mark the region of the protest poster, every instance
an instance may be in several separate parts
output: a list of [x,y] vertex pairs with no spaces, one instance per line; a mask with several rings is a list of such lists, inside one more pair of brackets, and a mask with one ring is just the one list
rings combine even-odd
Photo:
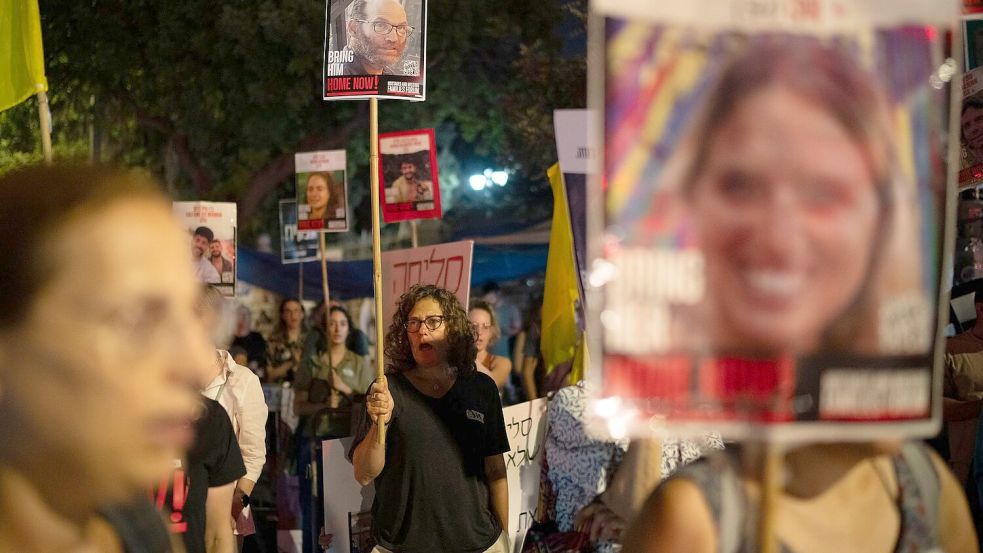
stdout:
[[650,433],[653,425],[668,424],[679,434],[714,428],[733,439],[808,440],[863,440],[935,434],[939,419],[935,343],[939,339],[940,287],[946,206],[945,142],[949,107],[945,87],[957,68],[943,57],[945,39],[957,15],[956,3],[824,0],[759,2],[708,0],[686,3],[600,0],[592,24],[591,104],[602,112],[603,159],[597,187],[591,187],[589,243],[592,293],[588,299],[593,376],[602,389],[596,408],[598,426],[615,435]]
[[297,263],[319,259],[319,243],[317,231],[299,231],[297,219],[297,200],[280,200],[279,205],[281,236],[281,260],[283,264]]
[[427,0],[325,0],[325,31],[323,65],[323,100],[368,98],[372,97],[420,101],[425,100],[426,84],[426,40]]
[[298,217],[298,230],[305,231],[343,232],[349,229],[347,201],[346,150],[333,150],[301,153],[295,154],[296,194]]
[[587,216],[587,189],[588,175],[596,172],[598,157],[597,146],[593,141],[596,137],[596,133],[591,132],[596,114],[584,109],[554,110],[554,124],[558,157],[566,195],[568,211],[574,245],[574,253],[578,271],[581,299],[586,297],[583,282],[586,269]]
[[960,160],[959,183],[960,187],[974,186],[983,183],[983,67],[969,71],[963,76],[962,101],[960,116]]
[[225,295],[231,297],[235,295],[236,283],[236,256],[237,234],[236,204],[225,202],[172,202],[172,212],[182,226],[188,232],[195,277],[200,282],[213,285]]
[[964,70],[968,72],[983,65],[983,18],[983,13],[967,18],[962,21],[964,53]]
[[520,553],[524,535],[537,518],[540,484],[542,455],[546,434],[547,420],[546,415],[548,400],[543,397],[535,400],[514,405],[504,408],[503,412],[510,449],[504,454],[505,458],[509,492],[509,515],[508,532],[514,553]]
[[380,196],[384,198],[382,205],[383,218],[386,223],[420,219],[439,219],[441,215],[439,180],[434,129],[416,130],[379,134],[379,153]]
[[387,251],[382,253],[382,280],[383,328],[388,329],[393,320],[400,297],[414,284],[432,284],[451,291],[466,309],[469,304],[470,283],[472,263],[473,241],[460,241],[408,249]]
[[358,551],[368,553],[374,545],[371,541],[371,535],[366,530],[371,528],[371,516],[370,512],[375,492],[373,484],[362,487],[354,478],[353,467],[345,455],[352,443],[352,438],[322,440],[324,527],[325,532],[334,535],[330,548],[323,550],[327,553],[348,553]]

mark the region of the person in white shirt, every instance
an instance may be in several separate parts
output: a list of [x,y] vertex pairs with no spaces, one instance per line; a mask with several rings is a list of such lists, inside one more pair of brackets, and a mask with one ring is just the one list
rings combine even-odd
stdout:
[[[249,507],[250,495],[260,476],[266,460],[266,426],[268,410],[259,378],[248,368],[236,363],[228,351],[216,350],[213,379],[202,389],[202,395],[220,403],[229,414],[246,469],[246,475],[238,481],[231,508],[238,535],[242,536],[254,534],[255,528]],[[217,336],[224,325],[222,319],[224,299],[220,292],[213,287],[209,286],[204,289],[200,312],[205,328],[212,330],[216,344],[227,342]]]

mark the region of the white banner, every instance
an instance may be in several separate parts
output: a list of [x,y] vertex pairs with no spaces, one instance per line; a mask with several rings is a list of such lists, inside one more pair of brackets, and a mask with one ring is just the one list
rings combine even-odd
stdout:
[[509,488],[509,526],[508,530],[514,553],[519,553],[524,535],[537,515],[536,511],[538,504],[542,453],[546,435],[546,412],[548,402],[544,397],[533,401],[515,405],[505,408],[503,414],[511,450],[505,454],[505,458]]
[[591,174],[596,167],[598,150],[594,142],[597,136],[593,129],[593,123],[596,113],[585,109],[563,109],[554,111],[554,126],[558,157],[562,174]]
[[432,284],[450,291],[455,294],[466,311],[468,307],[472,261],[473,241],[460,241],[408,249],[383,252],[382,256],[383,318],[383,328],[388,329],[401,297],[414,284]]

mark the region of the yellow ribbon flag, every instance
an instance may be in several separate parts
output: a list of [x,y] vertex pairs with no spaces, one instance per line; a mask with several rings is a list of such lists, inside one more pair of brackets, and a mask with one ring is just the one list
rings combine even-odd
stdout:
[[0,111],[8,109],[22,102],[32,95],[47,91],[48,85],[44,70],[43,53],[39,8],[37,0],[0,0]]
[[547,172],[553,193],[554,205],[547,264],[542,316],[541,349],[547,374],[565,362],[573,362],[567,383],[575,383],[583,378],[585,351],[581,348],[581,355],[576,355],[580,343],[574,305],[580,300],[577,265],[575,259],[573,237],[565,186],[559,164],[554,164]]

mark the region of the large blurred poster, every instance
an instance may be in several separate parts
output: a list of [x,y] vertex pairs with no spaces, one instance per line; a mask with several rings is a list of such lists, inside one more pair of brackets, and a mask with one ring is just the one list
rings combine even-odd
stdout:
[[333,150],[301,153],[295,154],[296,191],[298,230],[307,231],[343,232],[349,229],[347,202],[346,150]]
[[323,66],[323,96],[325,100],[375,97],[421,101],[425,99],[426,68],[426,0],[327,0],[325,6],[325,32]]
[[188,233],[195,277],[202,283],[213,285],[225,295],[230,297],[235,295],[236,271],[236,250],[237,228],[236,204],[224,202],[173,202],[171,211]]
[[604,48],[590,75],[603,100],[603,198],[596,202],[604,232],[592,232],[592,283],[600,289],[600,304],[591,302],[595,359],[602,359],[603,401],[597,406],[612,432],[649,430],[653,415],[684,428],[714,427],[735,438],[755,433],[775,439],[863,438],[932,433],[934,344],[936,339],[946,178],[943,128],[947,115],[941,40],[957,12],[955,3],[939,1],[828,0],[705,0],[687,3],[600,0],[594,45]]

